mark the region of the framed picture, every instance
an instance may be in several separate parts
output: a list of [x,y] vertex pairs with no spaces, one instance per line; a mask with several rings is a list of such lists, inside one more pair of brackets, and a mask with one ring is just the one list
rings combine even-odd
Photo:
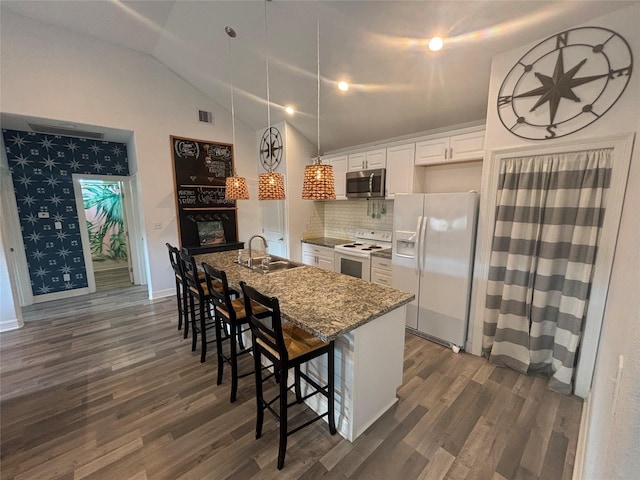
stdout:
[[223,225],[223,221],[197,221],[197,228],[200,246],[215,245],[226,243]]

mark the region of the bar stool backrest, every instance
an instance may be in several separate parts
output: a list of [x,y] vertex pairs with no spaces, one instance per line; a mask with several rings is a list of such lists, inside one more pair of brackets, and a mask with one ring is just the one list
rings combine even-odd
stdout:
[[183,274],[180,259],[180,254],[178,249],[167,242],[166,244],[168,251],[171,265],[176,275],[182,277]]
[[206,284],[213,304],[227,312],[231,321],[236,321],[236,313],[231,300],[231,291],[229,287],[227,277],[225,272],[217,269],[204,262],[201,264],[205,274]]
[[[252,332],[255,341],[254,346],[262,344],[265,348],[260,349],[273,361],[282,361],[286,363],[288,360],[288,353],[283,336],[279,300],[275,297],[267,297],[252,287],[241,281],[240,285],[243,291],[246,315],[249,319]],[[251,300],[263,307],[266,311],[257,316],[253,310]],[[277,352],[279,357],[274,357],[273,352]]]
[[200,281],[196,264],[194,259],[185,248],[182,248],[180,252],[180,259],[182,263],[183,275],[188,288],[200,298],[204,298],[204,290]]

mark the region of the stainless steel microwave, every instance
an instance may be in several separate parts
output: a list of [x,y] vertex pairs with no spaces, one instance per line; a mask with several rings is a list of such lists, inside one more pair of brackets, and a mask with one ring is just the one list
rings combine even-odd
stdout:
[[376,169],[374,170],[366,170],[354,172],[347,172],[346,177],[346,196],[349,198],[376,197],[385,197],[385,185],[386,169]]

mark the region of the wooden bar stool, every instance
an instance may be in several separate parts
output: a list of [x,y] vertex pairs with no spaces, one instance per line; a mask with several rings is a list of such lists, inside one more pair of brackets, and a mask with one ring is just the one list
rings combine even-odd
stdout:
[[176,295],[178,311],[178,330],[182,330],[183,320],[184,318],[184,338],[187,338],[188,334],[189,321],[188,320],[188,297],[186,283],[183,277],[182,264],[180,257],[180,253],[178,249],[170,244],[166,243],[168,250],[171,265],[174,272],[176,288]]
[[[328,415],[329,431],[331,435],[336,433],[334,414],[334,341],[326,343],[291,323],[282,324],[278,299],[274,297],[267,297],[244,282],[240,282],[243,293],[246,313],[249,318],[253,342],[256,385],[257,418],[256,425],[256,438],[261,438],[264,415],[264,410],[269,410],[279,422],[279,450],[277,464],[278,470],[283,469],[288,436]],[[306,422],[289,430],[287,415],[288,408],[317,394],[322,394],[327,398],[328,410]],[[300,370],[301,364],[327,353],[328,377],[327,385],[322,386]],[[280,384],[279,395],[268,401],[263,398],[263,381],[275,375]],[[274,372],[263,378],[261,364],[262,354],[273,363]],[[301,378],[312,387],[312,391],[303,397],[301,393]],[[287,386],[289,368],[294,368],[295,378],[294,385]],[[295,388],[295,401],[288,404],[287,393],[291,388]],[[255,315],[254,304],[260,305],[268,314]],[[279,399],[279,411],[275,410],[272,406]]]
[[207,351],[207,331],[215,328],[215,322],[209,309],[211,296],[204,277],[204,273],[200,274],[197,268],[194,258],[183,248],[180,252],[180,258],[182,262],[183,277],[186,283],[186,291],[188,296],[192,330],[192,351],[196,351],[198,333],[201,338],[201,363],[205,362]]
[[[231,367],[231,377],[232,381],[230,399],[232,403],[236,400],[238,383],[238,379],[251,375],[253,371],[241,374],[238,373],[238,358],[252,351],[251,347],[245,348],[242,338],[243,333],[250,330],[248,319],[245,313],[244,302],[237,291],[229,287],[225,272],[217,269],[206,263],[202,263],[202,267],[205,273],[206,284],[210,295],[210,301],[215,311],[216,345],[218,362],[217,385],[221,385],[223,375],[224,363],[228,363]],[[224,354],[223,345],[225,341],[229,342],[229,356]]]

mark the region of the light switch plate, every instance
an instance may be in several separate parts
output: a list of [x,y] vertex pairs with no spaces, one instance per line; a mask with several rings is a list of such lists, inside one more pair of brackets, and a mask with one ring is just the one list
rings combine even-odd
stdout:
[[61,230],[62,228],[62,223],[58,221],[56,221],[55,223],[54,221],[54,226],[56,230]]
[[161,230],[163,227],[162,223],[154,223],[153,226],[154,229],[157,230]]
[[63,280],[66,281],[70,281],[70,274],[63,274]]

